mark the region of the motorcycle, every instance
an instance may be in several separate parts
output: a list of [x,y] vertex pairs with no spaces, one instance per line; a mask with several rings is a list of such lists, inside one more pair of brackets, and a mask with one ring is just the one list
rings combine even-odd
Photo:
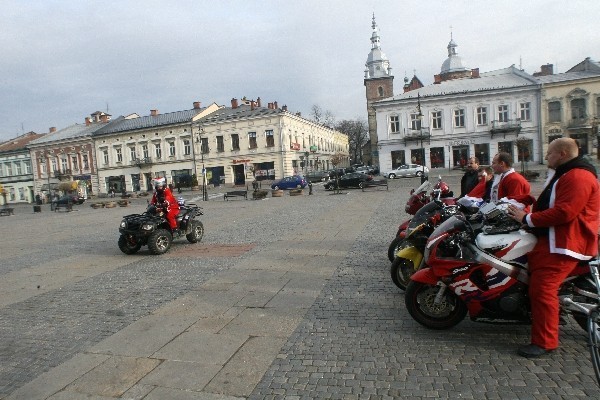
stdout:
[[[508,217],[501,206],[490,204],[481,208],[477,221],[470,223],[465,215],[456,214],[439,225],[429,237],[424,255],[426,266],[413,274],[405,292],[405,304],[410,315],[420,324],[430,329],[448,329],[462,321],[468,313],[472,321],[495,322],[530,323],[530,313],[528,291],[527,255],[537,243],[536,236],[521,228],[521,224]],[[598,289],[590,273],[590,262],[580,264],[562,284],[559,295],[562,312],[570,312],[581,328],[586,329],[587,323],[586,311],[598,302]]]
[[196,243],[202,240],[204,229],[202,222],[195,219],[199,215],[203,215],[201,208],[191,203],[187,205],[180,197],[179,202],[180,210],[176,218],[177,224],[177,230],[172,230],[166,218],[166,208],[161,206],[149,205],[147,211],[141,214],[133,214],[124,216],[119,228],[120,236],[118,240],[119,249],[124,253],[129,255],[137,253],[143,245],[147,245],[151,254],[158,255],[166,253],[170,249],[173,239],[185,236],[189,243]]
[[[405,212],[411,215],[415,215],[421,208],[436,198],[445,204],[450,205],[455,204],[456,200],[453,196],[453,192],[449,190],[448,186],[440,177],[429,196],[426,194],[430,186],[429,181],[425,181],[416,189],[412,189],[410,193],[411,195],[405,206]],[[396,254],[403,246],[403,241],[406,235],[406,231],[412,219],[408,219],[400,224],[395,238],[393,239],[388,248],[388,259],[393,262]]]

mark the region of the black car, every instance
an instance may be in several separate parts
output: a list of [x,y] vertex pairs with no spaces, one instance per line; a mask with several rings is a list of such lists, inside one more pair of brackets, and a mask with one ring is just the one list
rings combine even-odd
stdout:
[[326,190],[332,190],[336,188],[336,183],[338,188],[348,188],[352,187],[363,188],[365,184],[365,182],[370,181],[374,178],[370,175],[365,174],[361,173],[355,172],[353,173],[348,173],[339,177],[340,178],[329,180],[324,186]]
[[305,177],[309,182],[314,183],[315,183],[328,180],[330,176],[329,172],[325,171],[314,171],[306,174]]
[[52,201],[55,205],[64,206],[70,204],[75,205],[75,204],[79,205],[84,203],[85,199],[84,198],[77,195],[73,195],[69,194],[70,195],[64,195],[60,197],[57,199],[52,200]]

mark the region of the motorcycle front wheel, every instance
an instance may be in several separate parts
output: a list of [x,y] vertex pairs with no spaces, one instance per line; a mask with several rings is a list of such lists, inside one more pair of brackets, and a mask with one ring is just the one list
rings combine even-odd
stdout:
[[168,230],[164,229],[158,229],[149,236],[148,241],[148,247],[151,253],[155,255],[159,255],[163,254],[167,252],[171,246],[172,240],[172,235]]
[[464,319],[467,313],[467,308],[464,302],[454,294],[451,290],[447,289],[443,295],[441,302],[436,305],[435,300],[436,296],[441,289],[439,286],[426,284],[414,281],[410,281],[406,288],[405,297],[405,304],[410,315],[419,323],[427,328],[439,330],[448,329],[456,325]]
[[121,235],[118,240],[118,246],[120,250],[124,253],[129,255],[134,254],[139,251],[141,247],[141,243],[135,236],[129,235]]
[[202,222],[193,220],[195,221],[192,221],[192,231],[188,234],[186,236],[187,240],[191,243],[195,243],[200,242],[202,238],[204,233],[204,230]]
[[410,278],[415,271],[416,273],[416,268],[411,260],[399,257],[395,257],[390,270],[392,280],[395,285],[402,290],[406,290],[407,286],[410,282]]

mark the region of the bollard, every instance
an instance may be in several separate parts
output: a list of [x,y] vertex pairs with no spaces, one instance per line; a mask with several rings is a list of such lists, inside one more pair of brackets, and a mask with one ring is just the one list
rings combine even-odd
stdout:
[[312,182],[310,182],[308,183],[309,191],[309,195],[310,195],[314,194],[312,192],[313,189],[312,186]]

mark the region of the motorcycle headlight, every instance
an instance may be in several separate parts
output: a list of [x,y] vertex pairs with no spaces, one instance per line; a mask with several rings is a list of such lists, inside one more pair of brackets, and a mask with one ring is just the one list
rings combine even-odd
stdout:
[[153,230],[153,224],[143,224],[142,226],[142,230],[150,231]]
[[127,224],[126,220],[122,220],[120,224],[120,228],[126,229],[127,228]]

